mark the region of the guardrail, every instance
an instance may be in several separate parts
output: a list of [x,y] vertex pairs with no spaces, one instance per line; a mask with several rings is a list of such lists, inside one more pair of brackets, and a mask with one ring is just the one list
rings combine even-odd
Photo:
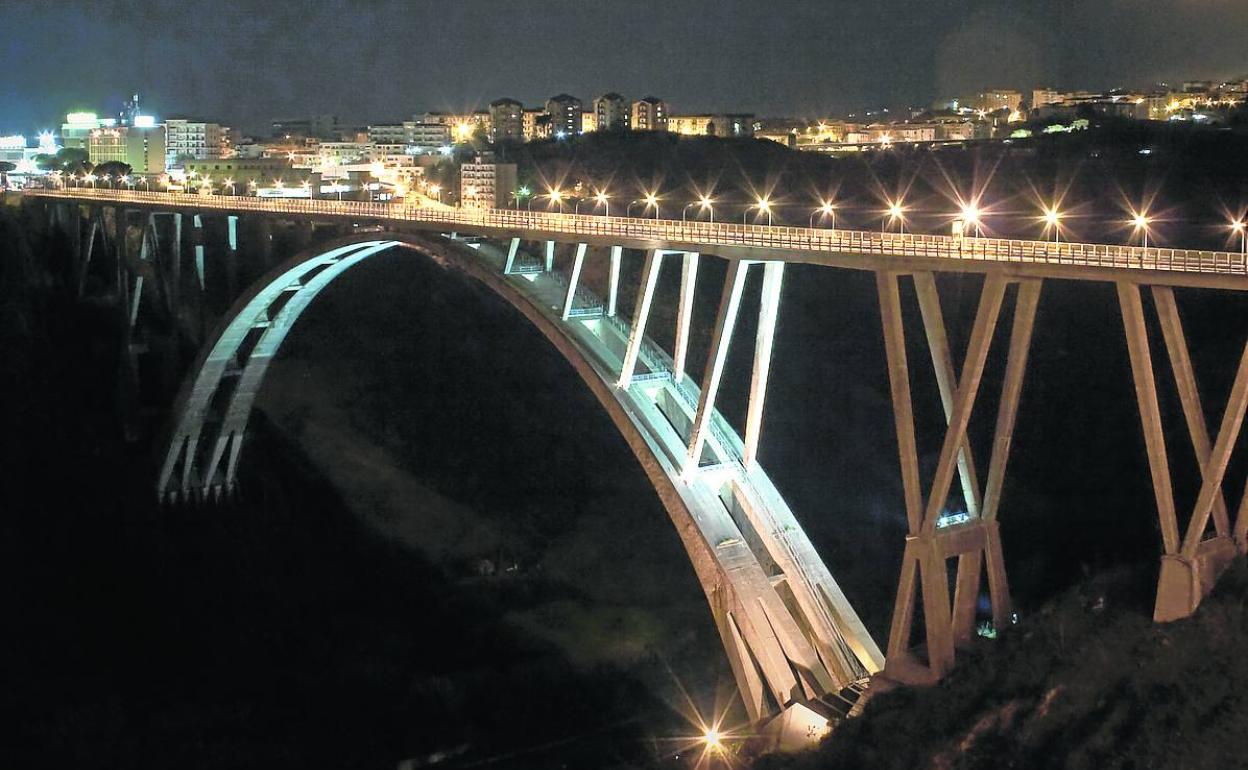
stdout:
[[352,217],[384,220],[424,222],[447,228],[484,228],[531,232],[534,240],[550,236],[609,237],[702,246],[737,246],[805,252],[833,252],[854,254],[1060,265],[1242,276],[1248,275],[1248,257],[1241,253],[1100,244],[893,233],[616,217],[500,209],[477,210],[352,201],[286,199],[89,189],[33,190],[24,193],[31,196],[153,204],[221,210]]

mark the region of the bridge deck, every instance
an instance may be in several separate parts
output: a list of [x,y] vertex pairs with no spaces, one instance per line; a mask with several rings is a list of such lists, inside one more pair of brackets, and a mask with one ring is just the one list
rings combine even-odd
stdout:
[[350,201],[283,199],[111,190],[27,190],[29,196],[148,207],[264,213],[289,216],[380,220],[422,229],[504,237],[704,252],[728,259],[765,260],[819,264],[861,270],[909,272],[923,270],[1004,274],[1019,277],[1043,277],[1248,290],[1248,257],[1241,253],[1101,244],[884,233],[879,232],[597,216],[498,209],[478,210]]

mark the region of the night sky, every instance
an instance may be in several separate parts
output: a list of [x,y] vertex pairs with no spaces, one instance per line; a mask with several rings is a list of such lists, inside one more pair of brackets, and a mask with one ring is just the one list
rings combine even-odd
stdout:
[[1248,7],[1243,0],[931,0],[717,0],[708,3],[685,0],[309,0],[125,1],[0,0],[0,132],[29,132],[58,125],[65,111],[76,108],[114,112],[129,91],[142,92],[146,110],[162,117],[187,114],[224,120],[244,130],[260,130],[273,118],[332,112],[351,122],[403,119],[418,111],[478,108],[503,95],[534,104],[563,90],[586,99],[613,89],[633,98],[652,93],[668,100],[674,111],[749,111],[761,115],[816,116],[879,106],[905,106],[988,86],[1097,88],[1148,84],[1160,79],[1229,78],[1248,74],[1242,54]]

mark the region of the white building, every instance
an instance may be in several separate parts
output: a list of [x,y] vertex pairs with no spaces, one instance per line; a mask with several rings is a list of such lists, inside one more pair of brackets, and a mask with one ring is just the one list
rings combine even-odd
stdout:
[[214,122],[185,119],[167,119],[166,124],[166,166],[171,167],[178,165],[180,160],[185,158],[198,160],[226,158],[230,155],[228,138],[229,128]]
[[517,187],[517,166],[513,163],[496,163],[490,155],[479,156],[472,162],[462,164],[460,168],[460,207],[478,209],[505,208],[511,194]]

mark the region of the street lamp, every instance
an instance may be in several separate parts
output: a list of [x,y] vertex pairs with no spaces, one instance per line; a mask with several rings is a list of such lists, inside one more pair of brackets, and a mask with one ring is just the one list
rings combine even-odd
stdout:
[[1055,207],[1050,208],[1046,207],[1044,211],[1043,218],[1046,230],[1052,228],[1053,236],[1054,243],[1058,243],[1060,239],[1062,213]]
[[1149,244],[1149,226],[1151,221],[1145,212],[1133,213],[1132,224],[1137,232],[1143,231],[1143,248],[1148,248]]
[[882,227],[881,232],[884,233],[889,222],[895,222],[899,223],[899,233],[905,235],[905,209],[901,201],[897,202],[890,202],[888,207],[882,220]]
[[751,209],[757,208],[760,215],[766,213],[768,226],[772,226],[772,211],[770,202],[767,197],[759,197],[756,204],[748,205],[743,213],[743,224],[746,224],[746,220]]
[[686,205],[682,211],[682,221],[687,221],[687,212],[690,207],[697,205],[700,210],[709,210],[709,222],[714,223],[714,207],[713,209],[714,200],[706,195],[701,195],[698,201],[692,202]]
[[600,190],[594,195],[595,211],[600,204],[604,207],[604,215],[610,218],[609,197],[605,192]]
[[551,189],[546,196],[551,204],[557,204],[560,213],[563,213],[563,201],[564,195],[562,191],[558,189]]
[[659,201],[655,193],[645,193],[643,198],[634,200],[629,204],[626,210],[626,216],[631,216],[631,210],[634,204],[640,203],[644,203],[643,213],[652,206],[655,208],[655,219],[659,219]]
[[835,205],[829,201],[821,201],[821,206],[812,212],[809,221],[809,227],[813,229],[815,216],[819,215],[821,223],[824,217],[831,217],[831,229],[836,230],[835,217]]
[[1241,241],[1241,252],[1248,256],[1248,228],[1242,219],[1237,219],[1230,224],[1231,232],[1239,234]]
[[231,196],[234,195],[235,185],[234,180],[228,178],[223,181],[223,186],[228,189]]
[[312,195],[311,190],[311,184],[310,180],[306,179],[300,184],[309,199],[311,199]]
[[975,202],[967,203],[961,205],[961,214],[964,224],[973,226],[975,237],[981,237],[981,213]]

